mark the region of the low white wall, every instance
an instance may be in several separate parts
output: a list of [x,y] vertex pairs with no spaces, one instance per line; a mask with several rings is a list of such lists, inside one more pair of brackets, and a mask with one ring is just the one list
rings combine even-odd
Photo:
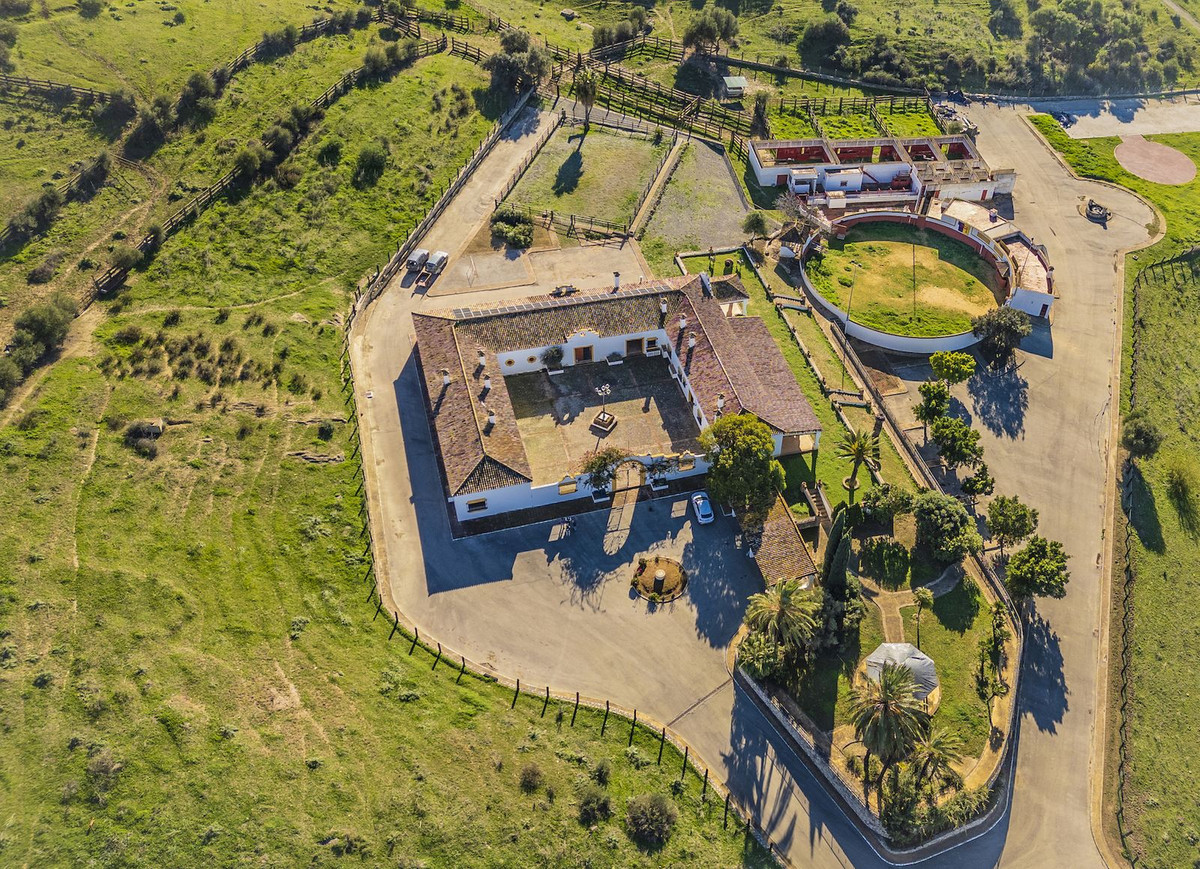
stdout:
[[1055,297],[1049,293],[1019,288],[1014,291],[1007,304],[1012,307],[1035,317],[1043,316],[1042,311],[1044,305],[1047,317],[1052,309]]
[[[505,487],[484,492],[452,497],[448,499],[454,506],[456,516],[461,521],[485,517],[517,510],[567,503],[583,498],[591,498],[593,491],[582,476],[576,476],[577,490],[568,494],[559,494],[559,481],[539,486],[525,484]],[[694,468],[685,471],[673,470],[660,476],[667,481],[706,474],[709,466],[702,456],[696,456]],[[487,500],[485,510],[468,511],[468,503],[479,499]],[[631,457],[646,465],[650,464],[654,457],[648,455]]]

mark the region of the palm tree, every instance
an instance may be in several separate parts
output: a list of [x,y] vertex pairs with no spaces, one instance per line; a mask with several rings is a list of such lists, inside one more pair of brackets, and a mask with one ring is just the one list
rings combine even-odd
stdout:
[[750,630],[761,632],[770,640],[781,645],[801,646],[811,638],[816,628],[816,619],[821,604],[814,598],[804,593],[795,580],[784,580],[764,592],[753,595],[749,598],[745,621]]
[[848,485],[851,501],[857,485],[857,474],[861,464],[868,463],[879,456],[879,436],[860,432],[856,433],[848,432],[836,448],[835,454],[838,458],[852,460],[853,464],[851,473],[848,479]]
[[928,728],[929,718],[916,694],[916,685],[912,673],[905,667],[889,663],[883,667],[877,682],[868,678],[852,691],[850,716],[857,738],[867,750],[864,762],[864,797],[867,797],[867,772],[872,753],[881,759],[882,768],[875,787],[880,791],[884,775],[894,763],[905,755]]
[[962,759],[962,737],[943,728],[923,733],[912,746],[909,760],[917,774],[918,788],[922,782],[928,784],[932,791],[938,783],[955,782],[959,780],[957,773],[953,770],[953,765]]
[[598,84],[594,76],[590,70],[585,68],[576,73],[574,80],[575,99],[584,107],[585,114],[584,119],[584,128],[585,134],[590,128],[590,114],[595,102],[597,94]]
[[922,610],[932,608],[933,602],[933,595],[931,590],[926,587],[918,587],[914,592],[914,597],[917,605],[916,622],[917,648],[920,649],[920,626]]

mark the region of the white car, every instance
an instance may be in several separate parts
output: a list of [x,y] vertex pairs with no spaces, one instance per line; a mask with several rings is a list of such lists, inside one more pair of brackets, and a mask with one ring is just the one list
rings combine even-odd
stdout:
[[690,499],[694,514],[698,523],[702,525],[712,523],[715,517],[710,500],[705,492],[697,492]]

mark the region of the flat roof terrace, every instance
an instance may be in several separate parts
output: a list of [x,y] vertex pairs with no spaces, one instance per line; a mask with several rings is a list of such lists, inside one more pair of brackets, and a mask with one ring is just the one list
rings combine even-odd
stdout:
[[[558,482],[564,475],[576,473],[588,452],[608,446],[617,446],[636,455],[667,455],[689,451],[699,453],[699,428],[677,382],[671,377],[666,359],[659,357],[629,356],[622,364],[610,366],[605,362],[583,363],[565,368],[562,374],[551,376],[542,371],[509,376],[505,380],[519,431],[532,471],[534,486]],[[606,435],[591,427],[592,421],[605,403],[618,422],[614,430]],[[606,384],[611,390],[606,403],[595,390]]]

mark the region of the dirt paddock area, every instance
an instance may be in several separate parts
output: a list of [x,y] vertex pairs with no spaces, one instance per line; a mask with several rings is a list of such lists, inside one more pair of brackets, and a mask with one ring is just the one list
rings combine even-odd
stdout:
[[1155,183],[1171,185],[1187,184],[1195,178],[1197,170],[1195,163],[1184,153],[1164,144],[1148,140],[1141,136],[1131,136],[1122,139],[1122,143],[1115,148],[1114,155],[1122,167],[1141,178]]

